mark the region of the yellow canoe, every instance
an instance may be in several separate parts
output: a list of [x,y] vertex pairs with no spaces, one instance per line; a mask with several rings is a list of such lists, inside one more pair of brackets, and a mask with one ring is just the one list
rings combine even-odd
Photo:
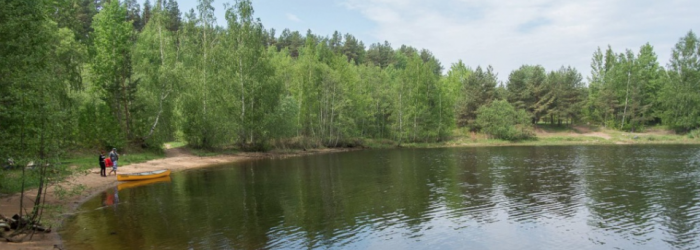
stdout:
[[170,176],[163,176],[165,177],[160,177],[158,178],[135,181],[122,182],[118,184],[118,190],[120,190],[130,188],[157,183],[166,182],[171,182]]
[[117,175],[117,180],[120,181],[128,181],[141,180],[152,179],[162,177],[169,176],[171,172],[171,170],[153,170],[155,171],[142,172],[138,173],[120,174]]

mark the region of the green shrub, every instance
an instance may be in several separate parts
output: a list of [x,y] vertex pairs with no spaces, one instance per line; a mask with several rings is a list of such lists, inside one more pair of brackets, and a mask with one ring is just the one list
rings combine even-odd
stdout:
[[476,122],[483,132],[498,139],[511,140],[520,140],[532,137],[534,133],[530,124],[530,118],[524,110],[516,110],[511,104],[504,100],[498,100],[481,107],[477,111],[477,117]]
[[700,129],[696,129],[691,131],[686,135],[691,139],[696,139],[700,138]]

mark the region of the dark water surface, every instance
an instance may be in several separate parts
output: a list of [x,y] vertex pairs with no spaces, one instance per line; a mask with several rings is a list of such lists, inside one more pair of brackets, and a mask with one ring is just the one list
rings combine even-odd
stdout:
[[390,249],[700,249],[700,146],[535,146],[530,147],[499,147],[371,150],[283,159],[262,160],[176,173],[169,180],[132,187],[112,188],[83,204],[76,215],[67,219],[61,234],[67,249]]

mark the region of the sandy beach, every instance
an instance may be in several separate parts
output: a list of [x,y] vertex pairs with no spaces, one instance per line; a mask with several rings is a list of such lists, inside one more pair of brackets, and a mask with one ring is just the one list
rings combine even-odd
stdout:
[[[226,163],[238,162],[247,160],[265,158],[283,158],[314,154],[347,151],[343,150],[327,149],[303,151],[291,153],[241,153],[234,155],[224,155],[208,157],[202,157],[194,156],[184,149],[176,148],[166,150],[166,158],[159,159],[146,162],[119,167],[118,173],[128,173],[141,172],[162,169],[170,169],[174,172]],[[70,186],[83,185],[86,189],[78,195],[67,197],[58,197],[55,187],[50,187],[46,199],[46,205],[58,205],[63,206],[64,214],[59,216],[65,217],[73,212],[86,200],[106,189],[117,185],[116,175],[101,177],[99,173],[99,167],[95,167],[85,174],[77,174],[68,179],[65,185]],[[31,240],[27,239],[21,243],[0,242],[0,249],[7,250],[38,250],[63,249],[61,240],[56,229],[49,233],[36,233]],[[20,198],[19,193],[0,199],[0,214],[9,217],[18,213]],[[25,192],[24,202],[25,206],[34,202],[37,191],[36,189]],[[32,211],[28,206],[27,211]]]

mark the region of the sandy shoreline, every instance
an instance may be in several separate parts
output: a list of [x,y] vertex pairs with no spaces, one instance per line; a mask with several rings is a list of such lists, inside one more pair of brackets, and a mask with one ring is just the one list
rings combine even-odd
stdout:
[[[304,155],[348,151],[329,149],[303,151],[291,153],[241,153],[234,155],[224,155],[208,157],[201,157],[190,155],[185,150],[172,149],[166,152],[166,158],[159,159],[146,162],[119,167],[118,173],[128,173],[141,172],[162,169],[170,169],[174,172],[226,163],[230,163],[263,158],[284,158]],[[61,205],[64,211],[63,217],[72,213],[85,201],[106,189],[117,185],[116,175],[105,177],[99,176],[99,167],[91,169],[88,174],[77,174],[68,179],[69,186],[83,185],[86,189],[78,195],[67,197],[58,197],[55,187],[50,187],[46,199],[46,205]],[[37,250],[62,249],[62,242],[55,228],[51,233],[36,233],[31,240],[26,239],[24,243],[16,243],[0,242],[0,249],[7,250]],[[0,198],[0,214],[10,217],[18,212],[20,201],[19,193],[8,197]],[[36,189],[25,192],[25,205],[32,204],[36,193]]]

